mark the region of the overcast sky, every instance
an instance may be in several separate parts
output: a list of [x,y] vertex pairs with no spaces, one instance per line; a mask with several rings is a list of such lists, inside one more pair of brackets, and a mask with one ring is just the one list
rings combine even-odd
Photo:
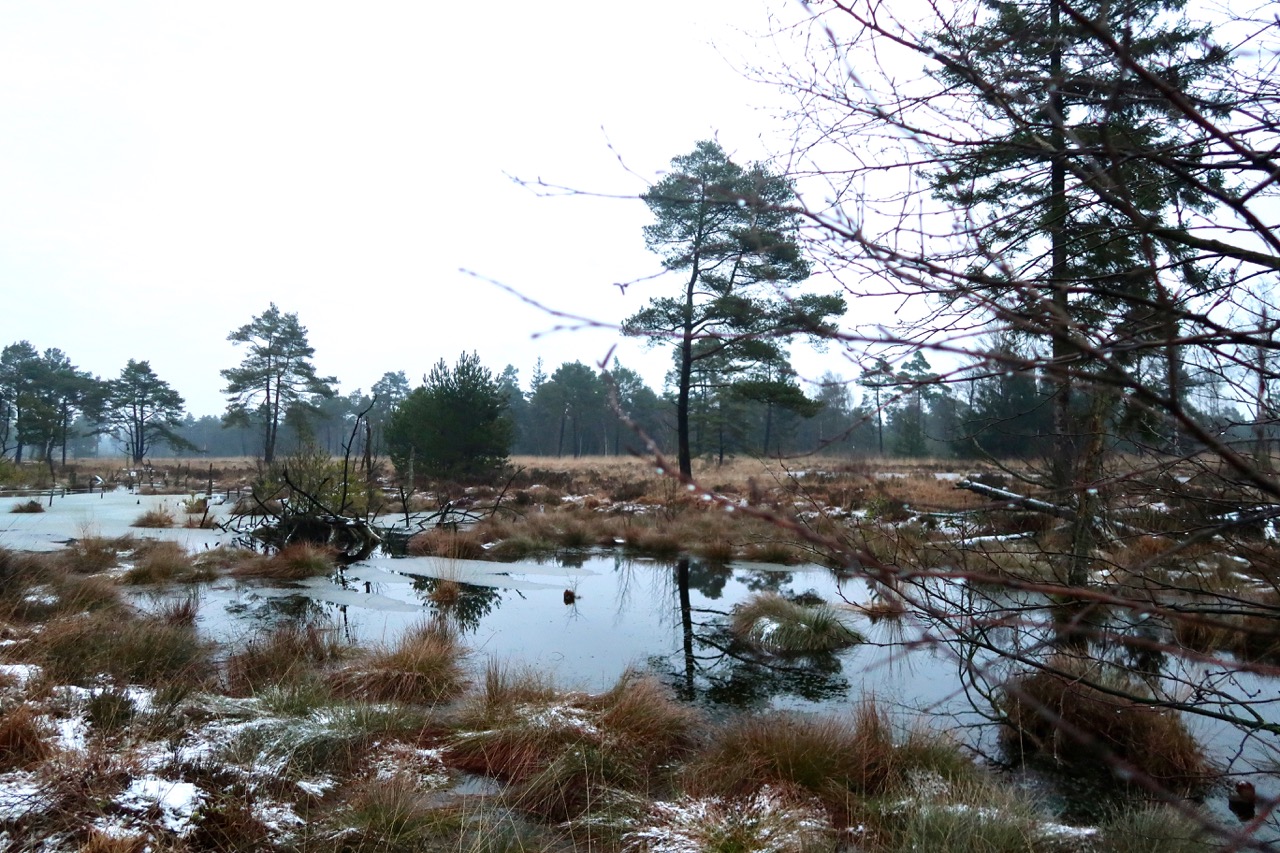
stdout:
[[[497,280],[549,306],[616,323],[669,283],[632,287],[625,297],[612,285],[656,271],[657,258],[644,250],[641,228],[650,218],[640,201],[541,197],[511,181],[511,175],[606,193],[638,195],[674,157],[713,134],[743,163],[773,150],[779,94],[740,75],[741,64],[767,60],[772,44],[751,39],[768,28],[765,0],[660,0],[621,6],[573,0],[536,4],[515,0],[484,3],[96,2],[0,2],[0,278],[6,298],[0,317],[0,346],[25,338],[38,348],[61,347],[80,368],[114,377],[129,358],[149,361],[199,415],[222,411],[220,370],[240,360],[226,335],[274,302],[308,326],[319,372],[338,377],[343,392],[368,387],[386,371],[405,369],[414,385],[436,360],[474,349],[495,372],[511,362],[526,382],[539,355],[549,371],[566,359],[596,364],[618,339],[611,330],[547,334],[558,322],[460,269]],[[668,358],[623,341],[619,357],[659,384]]]

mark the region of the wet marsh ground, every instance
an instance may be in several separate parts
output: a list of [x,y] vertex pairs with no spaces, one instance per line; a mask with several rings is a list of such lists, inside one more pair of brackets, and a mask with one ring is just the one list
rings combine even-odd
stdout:
[[[43,513],[6,512],[31,497],[0,498],[0,831],[10,849],[125,850],[1057,850],[1215,849],[1245,826],[1252,840],[1276,839],[1271,734],[1167,710],[1159,693],[1276,696],[1266,643],[1249,659],[1231,623],[1197,633],[1198,655],[1157,655],[1178,627],[1114,606],[1086,612],[1039,589],[1055,570],[1042,544],[1055,533],[1035,519],[983,512],[984,500],[954,487],[961,472],[945,464],[867,466],[819,460],[787,469],[758,462],[700,472],[705,490],[687,490],[637,460],[535,461],[505,489],[443,487],[388,502],[387,525],[410,513],[406,557],[381,555],[341,568],[322,547],[263,554],[237,547],[235,532],[187,524],[211,517],[229,523],[234,499],[205,507],[179,471],[135,479],[133,489],[55,498]],[[1264,595],[1270,548],[1260,539],[1248,554],[1203,548],[1152,570],[1146,542],[1120,542],[1099,570],[1111,590],[1168,588],[1191,600],[1187,576],[1246,598]],[[823,540],[939,572],[884,581],[861,573]],[[1228,794],[1246,779],[1264,804],[1254,826],[1227,811]],[[483,518],[451,529],[411,525],[445,507]],[[1079,677],[1027,679],[1039,663],[1059,654],[1053,668]],[[1118,782],[1102,755],[1136,768],[1135,778]],[[1089,636],[1063,650],[1063,618]],[[1111,685],[1150,701],[1131,703],[1089,685]],[[1086,749],[1063,733],[1092,727]],[[1249,705],[1272,720],[1270,699]],[[1181,763],[1144,763],[1178,751]],[[243,473],[217,485],[245,488]],[[1066,726],[1043,726],[1045,708]]]

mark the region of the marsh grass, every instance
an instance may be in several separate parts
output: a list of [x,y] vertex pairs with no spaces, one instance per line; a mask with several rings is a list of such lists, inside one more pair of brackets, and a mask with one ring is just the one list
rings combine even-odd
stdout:
[[[1050,661],[1054,671],[1034,670],[1013,679],[1004,686],[997,705],[1003,716],[1002,743],[1014,758],[1036,756],[1049,759],[1076,773],[1107,776],[1112,758],[1122,761],[1169,789],[1186,793],[1201,791],[1215,775],[1202,749],[1175,712],[1147,704],[1135,698],[1150,695],[1141,685],[1121,671],[1100,662],[1058,655]],[[1087,735],[1083,744],[1066,732],[1064,725]]]
[[49,740],[53,733],[52,729],[35,711],[28,703],[14,705],[0,716],[0,772],[27,769],[38,765],[49,758],[54,752]]
[[483,559],[486,554],[483,538],[479,532],[472,530],[453,530],[445,528],[434,528],[412,536],[406,546],[407,553],[416,556],[434,556],[456,560],[466,559],[470,560]]
[[438,581],[428,595],[428,600],[441,607],[451,607],[457,604],[462,596],[462,586],[458,581],[451,578],[443,578]]
[[454,811],[432,808],[427,799],[409,776],[397,775],[361,785],[352,795],[335,818],[332,831],[340,849],[352,853],[410,853],[434,849],[447,838],[461,838],[464,823]]
[[864,638],[842,620],[837,610],[824,604],[806,605],[792,601],[776,593],[760,593],[734,609],[730,624],[731,630],[739,639],[764,652],[776,655],[799,655],[828,653],[863,642]]
[[846,826],[862,814],[864,799],[909,791],[912,773],[933,772],[945,780],[966,778],[973,766],[962,758],[957,747],[939,738],[911,731],[897,744],[893,725],[873,702],[863,702],[850,718],[814,717],[779,713],[736,718],[717,730],[711,743],[697,754],[680,772],[684,790],[692,796],[750,797],[768,785],[800,791],[821,801],[837,826]]
[[422,714],[404,706],[356,703],[321,707],[302,717],[265,720],[240,732],[236,738],[218,752],[218,758],[247,769],[266,778],[281,781],[306,779],[324,774],[348,776],[358,771],[373,746],[380,742],[405,739],[415,741],[434,729],[430,720]]
[[521,809],[549,822],[573,820],[590,809],[597,826],[601,811],[635,813],[637,799],[663,785],[669,767],[691,750],[703,725],[699,714],[675,701],[663,687],[650,679],[629,674],[603,694],[560,693],[537,676],[512,674],[493,665],[487,672],[485,690],[462,710],[459,721],[461,732],[450,741],[447,761],[453,766],[510,782],[509,800]]
[[431,705],[454,698],[462,692],[466,684],[465,672],[462,666],[464,651],[453,632],[434,621],[411,629],[392,647],[375,651],[366,658],[332,674],[329,682],[337,694],[373,701],[399,702]]
[[116,539],[109,539],[93,535],[85,535],[69,542],[59,554],[68,570],[83,574],[92,574],[102,572],[118,566],[120,555],[136,549],[136,542],[130,537],[123,537]]
[[241,649],[232,652],[226,660],[225,669],[227,686],[232,695],[254,695],[268,689],[282,689],[318,679],[319,668],[339,660],[351,650],[339,640],[336,628],[309,623],[289,622],[247,641]]
[[173,513],[166,508],[160,507],[145,512],[133,521],[131,526],[139,528],[169,528],[174,526],[176,519]]
[[118,683],[135,683],[158,686],[174,683],[198,683],[208,676],[210,651],[189,625],[174,625],[162,616],[135,616],[120,608],[52,618],[28,644],[37,662],[44,667],[46,675],[57,682],[86,685],[103,675]]
[[121,579],[125,584],[136,585],[179,582],[184,583],[201,583],[213,580],[217,576],[210,568],[197,565],[195,558],[178,543],[164,540],[148,540],[139,544],[133,555],[133,564],[124,574]]
[[947,798],[945,802],[897,804],[878,820],[874,830],[880,840],[879,847],[887,853],[907,853],[926,850],[953,853],[1021,853],[1052,848],[1043,843],[1042,820],[1033,804],[991,786],[984,786],[981,792],[970,792]]
[[230,569],[230,574],[237,579],[246,580],[255,579],[266,580],[296,581],[330,574],[337,566],[334,552],[329,548],[301,542],[286,546],[270,556],[262,556],[237,562]]
[[42,502],[36,499],[32,499],[27,501],[15,503],[10,509],[10,513],[21,514],[33,514],[45,512],[45,508]]
[[1119,813],[1105,820],[1100,828],[1104,849],[1111,853],[1200,853],[1211,848],[1206,839],[1203,823],[1192,819],[1178,811],[1164,806],[1153,806],[1144,809]]
[[631,853],[660,850],[725,852],[736,851],[786,851],[792,853],[827,851],[835,849],[835,832],[824,814],[807,796],[773,786],[767,786],[753,796],[740,798],[686,798],[673,802],[656,802],[649,805],[634,827],[623,835],[624,851]]

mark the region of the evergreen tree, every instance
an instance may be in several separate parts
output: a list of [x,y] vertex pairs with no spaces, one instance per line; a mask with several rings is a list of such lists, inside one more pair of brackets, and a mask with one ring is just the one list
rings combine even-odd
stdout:
[[248,347],[240,366],[220,371],[227,384],[222,392],[230,397],[224,421],[229,425],[257,424],[263,433],[263,461],[269,465],[275,458],[279,429],[287,415],[296,420],[304,420],[308,414],[317,412],[316,401],[334,396],[335,377],[319,377],[311,361],[315,350],[308,344],[306,328],[300,324],[297,314],[281,312],[272,302],[266,311],[230,334],[227,340]]
[[179,435],[178,430],[183,424],[184,400],[174,389],[156,375],[146,360],[140,362],[130,359],[118,378],[106,383],[106,391],[95,417],[102,425],[100,430],[120,437],[124,441],[126,451],[134,463],[141,463],[157,442],[167,443],[171,448],[195,450],[194,446]]
[[843,314],[845,306],[841,297],[806,295],[784,300],[780,291],[810,275],[797,242],[798,220],[786,206],[795,199],[792,183],[757,163],[746,169],[732,162],[717,143],[703,140],[691,153],[674,158],[671,173],[642,196],[657,220],[644,231],[647,247],[661,254],[665,269],[686,275],[679,296],[656,298],[624,323],[625,332],[676,347],[675,383],[678,458],[681,473],[691,475],[690,398],[695,362],[723,355],[734,360],[749,343],[771,338],[832,333],[831,318]]
[[452,369],[441,359],[425,378],[424,385],[412,391],[394,413],[387,429],[387,443],[390,454],[399,471],[408,471],[411,457],[414,471],[438,478],[456,480],[481,480],[491,478],[505,466],[513,437],[513,426],[508,416],[506,396],[488,369],[482,366],[477,355],[462,353]]

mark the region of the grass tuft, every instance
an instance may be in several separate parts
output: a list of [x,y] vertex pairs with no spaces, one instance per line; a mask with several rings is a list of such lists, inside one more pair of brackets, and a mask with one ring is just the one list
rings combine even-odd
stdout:
[[53,751],[48,741],[53,732],[28,704],[19,704],[0,716],[0,771],[10,771],[30,768],[48,759]]
[[157,508],[145,512],[136,519],[131,526],[141,528],[169,528],[174,526],[176,518],[169,510],[162,508]]
[[908,790],[911,776],[925,770],[945,778],[967,772],[968,763],[958,760],[958,748],[925,736],[911,733],[900,746],[895,741],[893,725],[873,702],[864,702],[850,718],[816,717],[782,714],[743,717],[729,722],[718,730],[712,742],[682,769],[685,790],[693,796],[751,797],[767,785],[802,791],[821,800],[839,826],[857,818],[863,799]]
[[464,652],[453,633],[437,623],[429,623],[410,630],[394,647],[376,652],[364,660],[334,674],[329,681],[337,693],[370,701],[377,701],[431,704],[454,698],[462,692],[466,682],[461,662]]
[[264,579],[294,581],[327,575],[336,567],[335,554],[330,548],[300,542],[289,545],[268,557],[260,557],[235,564],[231,569],[232,576],[241,579]]
[[314,676],[318,666],[338,660],[343,655],[345,647],[339,641],[336,629],[309,623],[289,622],[263,635],[250,639],[243,648],[229,655],[225,667],[228,688],[233,695],[253,695],[270,688],[281,688],[306,682]]
[[1204,824],[1168,807],[1155,806],[1141,810],[1120,813],[1105,821],[1101,827],[1104,848],[1111,853],[1200,853],[1210,847],[1206,842]]
[[175,625],[158,616],[130,616],[118,607],[87,614],[55,617],[30,641],[36,662],[43,666],[49,677],[59,682],[85,685],[105,676],[117,682],[162,686],[172,683],[199,683],[208,673],[209,650],[190,626]]
[[[1004,716],[1003,744],[1014,757],[1042,756],[1080,773],[1111,769],[1113,759],[1120,761],[1171,789],[1192,794],[1202,789],[1214,775],[1202,749],[1176,713],[1138,700],[1148,693],[1123,672],[1095,661],[1057,656],[1051,662],[1055,671],[1031,671],[1006,683],[998,704]],[[1087,735],[1083,743],[1067,734],[1066,727]],[[1124,695],[1111,695],[1110,689],[1116,689]]]
[[763,593],[755,596],[734,610],[731,622],[731,631],[741,640],[766,653],[777,655],[795,655],[827,653],[863,642],[864,637],[844,623],[835,609],[824,604],[808,606],[792,601],[776,593]]
[[10,513],[23,514],[33,514],[45,512],[45,508],[42,502],[36,499],[32,499],[24,502],[15,503],[10,509]]

